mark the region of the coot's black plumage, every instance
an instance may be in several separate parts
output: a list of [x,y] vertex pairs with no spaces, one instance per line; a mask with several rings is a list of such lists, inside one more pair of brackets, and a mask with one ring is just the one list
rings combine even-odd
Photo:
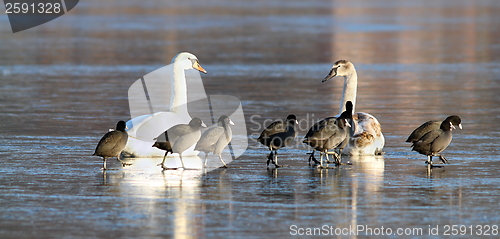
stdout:
[[208,154],[211,153],[218,156],[220,160],[224,166],[222,167],[227,167],[225,162],[223,160],[221,154],[224,148],[228,145],[232,138],[232,131],[229,125],[235,125],[228,116],[224,115],[218,119],[218,123],[217,125],[206,130],[202,135],[195,147],[195,150],[203,151],[205,154],[205,161],[204,165],[206,166],[208,158]]
[[97,146],[93,155],[95,156],[99,156],[103,157],[103,169],[107,171],[106,162],[107,158],[115,157],[121,162],[123,167],[132,164],[125,163],[120,159],[120,155],[127,143],[128,137],[126,130],[126,123],[123,121],[119,121],[116,126],[116,130],[108,132],[102,137]]
[[287,116],[285,122],[281,121],[276,121],[270,124],[261,134],[258,139],[260,143],[268,147],[271,152],[268,157],[267,163],[268,167],[270,160],[277,168],[282,166],[278,164],[277,157],[277,150],[283,147],[289,146],[294,140],[297,134],[295,127],[298,123],[295,115],[292,114]]
[[442,162],[446,164],[449,161],[441,155],[441,152],[445,150],[452,141],[452,129],[455,129],[455,126],[462,129],[461,120],[458,116],[454,115],[448,117],[441,123],[439,128],[430,131],[426,133],[422,136],[416,141],[412,145],[412,150],[419,152],[421,154],[428,156],[427,163],[432,166],[432,156],[439,156]]
[[155,142],[152,147],[156,147],[160,149],[165,150],[166,152],[162,161],[159,165],[164,169],[169,169],[164,165],[166,157],[169,153],[178,153],[181,161],[182,167],[185,168],[184,163],[182,157],[182,153],[186,150],[192,146],[197,143],[201,136],[200,127],[206,127],[202,120],[195,117],[187,124],[180,124],[173,126],[157,137]]
[[[328,162],[328,154],[334,154],[336,166],[341,164],[340,156],[341,150],[339,154],[333,152],[331,153],[327,150],[333,149],[340,146],[345,142],[348,135],[349,135],[349,131],[348,127],[350,127],[349,121],[352,119],[352,102],[348,101],[346,104],[346,110],[338,117],[329,117],[324,119],[312,126],[306,135],[303,142],[314,148],[314,150],[320,151],[320,167],[323,167],[323,155],[327,155],[326,156]],[[313,152],[311,155],[310,160],[312,159],[317,162],[314,158]]]
[[[437,129],[439,129],[442,122],[443,121],[427,121],[414,130],[409,136],[405,142],[414,143],[419,140],[422,136],[431,131]],[[456,126],[461,125],[461,118],[455,115],[449,116],[449,117],[452,123]]]

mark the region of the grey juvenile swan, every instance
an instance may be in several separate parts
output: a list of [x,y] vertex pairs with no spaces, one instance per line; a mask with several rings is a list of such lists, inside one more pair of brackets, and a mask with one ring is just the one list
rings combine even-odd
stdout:
[[[385,143],[380,124],[376,118],[370,114],[362,112],[357,112],[352,114],[351,130],[349,140],[342,153],[349,155],[379,155],[383,153],[382,151]],[[353,64],[346,60],[340,60],[335,62],[328,75],[324,78],[322,82],[325,82],[337,76],[344,76],[344,83],[342,97],[340,103],[340,114],[346,110],[345,106],[347,101],[351,101],[353,105],[353,113],[356,105],[357,83],[358,78],[357,73]]]

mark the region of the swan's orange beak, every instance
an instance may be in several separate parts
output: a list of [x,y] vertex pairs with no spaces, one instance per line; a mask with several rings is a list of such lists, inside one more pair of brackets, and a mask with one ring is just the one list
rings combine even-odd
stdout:
[[195,61],[193,64],[193,68],[197,70],[206,74],[207,74],[207,71],[197,62],[199,61]]

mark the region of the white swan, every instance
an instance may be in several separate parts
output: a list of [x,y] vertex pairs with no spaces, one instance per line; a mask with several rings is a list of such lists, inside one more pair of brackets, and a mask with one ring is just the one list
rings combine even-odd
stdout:
[[[207,73],[200,65],[196,56],[187,52],[181,52],[172,59],[172,64],[149,74],[134,83],[129,90],[129,100],[132,117],[127,123],[129,139],[123,153],[128,156],[139,157],[162,157],[165,152],[152,146],[154,142],[154,138],[171,127],[178,124],[187,124],[191,119],[187,107],[187,87],[185,71],[192,69]],[[170,97],[170,105],[167,104],[167,99],[161,98],[169,95],[164,93],[165,89],[165,78],[170,78],[171,82],[170,88],[171,92]],[[186,151],[194,154],[199,153],[193,151],[194,146]],[[159,109],[170,110],[156,112]],[[142,112],[142,115],[135,113],[133,112]],[[207,97],[203,95],[198,98]],[[203,86],[200,80],[201,88]]]
[[[380,124],[376,118],[368,113],[358,112],[352,114],[353,120],[349,142],[346,147],[342,151],[343,154],[352,155],[379,155],[383,153],[382,151],[385,143]],[[351,101],[353,104],[353,113],[355,111],[357,88],[357,73],[352,63],[346,60],[340,60],[335,62],[329,74],[321,81],[324,82],[336,76],[344,76],[344,83],[342,97],[340,103],[340,115],[345,109],[346,101]]]

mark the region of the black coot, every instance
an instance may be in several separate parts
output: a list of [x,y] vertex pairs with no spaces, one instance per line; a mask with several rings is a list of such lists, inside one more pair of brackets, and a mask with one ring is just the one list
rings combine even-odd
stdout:
[[184,163],[182,157],[182,153],[186,150],[192,146],[197,143],[201,136],[200,127],[206,127],[202,120],[195,117],[187,124],[180,124],[173,126],[157,137],[155,142],[152,147],[156,147],[160,149],[165,150],[166,152],[162,161],[159,165],[164,169],[169,169],[164,164],[168,153],[178,153],[182,164],[182,168],[185,168]]
[[291,114],[292,115],[288,115],[285,122],[281,121],[276,121],[270,124],[261,134],[258,139],[260,143],[268,147],[271,152],[268,156],[267,165],[271,162],[277,167],[282,167],[278,163],[277,150],[283,147],[289,146],[294,140],[297,134],[295,127],[298,123],[295,115]]
[[[349,123],[352,119],[352,102],[348,101],[346,104],[346,110],[338,118],[334,117],[329,117],[322,120],[311,127],[305,137],[303,142],[314,148],[314,150],[320,151],[320,167],[323,168],[323,156],[325,154],[328,162],[328,154],[333,154],[335,159],[334,163],[337,165],[341,165],[341,152],[338,154],[334,152],[329,152],[327,151],[340,146],[345,142],[349,134],[349,131],[347,127],[351,127]],[[308,160],[318,161],[314,158],[314,151]]]
[[419,152],[421,154],[428,156],[427,164],[432,166],[432,156],[439,156],[442,162],[446,164],[449,163],[447,159],[441,155],[441,152],[445,150],[452,141],[452,129],[455,129],[455,126],[462,129],[461,120],[458,116],[454,115],[448,117],[441,123],[439,128],[430,131],[426,133],[422,136],[416,141],[412,145],[412,150]]
[[120,154],[126,145],[128,140],[128,135],[126,131],[126,123],[123,121],[119,121],[116,126],[116,130],[108,132],[102,137],[97,146],[93,155],[95,156],[99,156],[103,157],[103,169],[107,171],[106,162],[107,158],[115,157],[121,162],[123,167],[131,164],[123,162],[120,158]]
[[232,138],[232,131],[229,125],[235,125],[228,116],[223,115],[218,119],[218,123],[217,125],[206,130],[202,135],[195,147],[195,151],[196,149],[205,153],[205,161],[204,165],[206,166],[208,158],[208,154],[211,153],[218,156],[221,162],[223,163],[223,167],[227,167],[226,164],[223,160],[221,154],[224,148],[228,145]]

